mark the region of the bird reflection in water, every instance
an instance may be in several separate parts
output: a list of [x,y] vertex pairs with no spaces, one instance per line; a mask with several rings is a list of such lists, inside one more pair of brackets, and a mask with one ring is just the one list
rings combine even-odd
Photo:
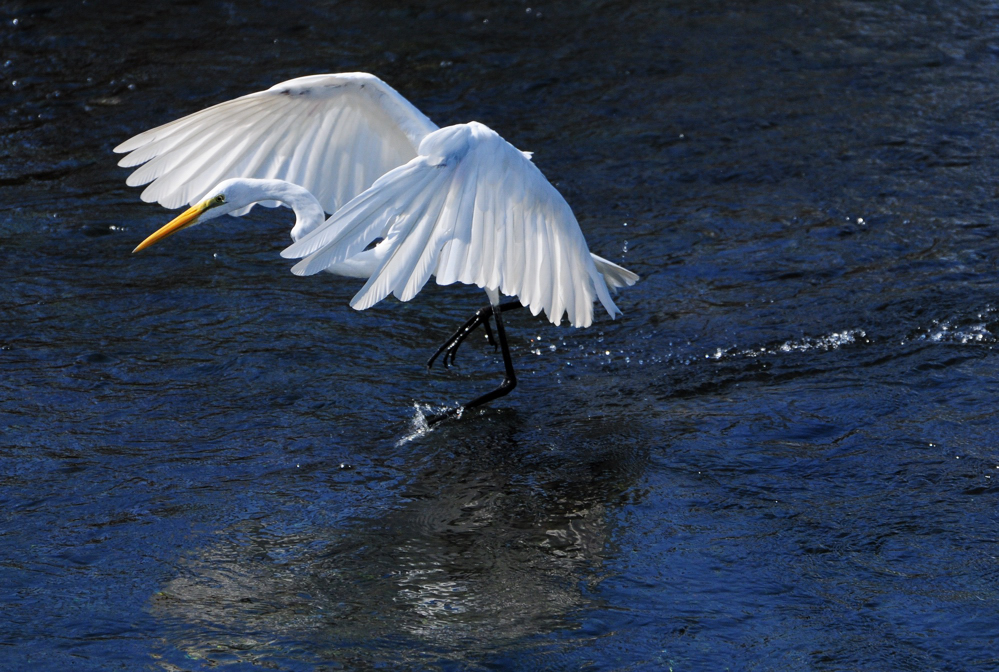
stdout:
[[577,438],[544,451],[517,437],[511,413],[501,430],[507,435],[497,441],[495,424],[475,436],[441,435],[433,446],[406,446],[421,467],[384,514],[354,517],[338,529],[273,532],[281,523],[248,519],[223,532],[221,543],[204,549],[155,599],[154,613],[178,626],[176,647],[197,658],[275,659],[289,648],[346,664],[365,662],[417,663],[435,659],[469,661],[500,653],[552,645],[530,637],[577,626],[583,611],[597,605],[592,595],[604,572],[604,557],[611,547],[615,511],[644,467],[645,453],[625,445],[596,448]]

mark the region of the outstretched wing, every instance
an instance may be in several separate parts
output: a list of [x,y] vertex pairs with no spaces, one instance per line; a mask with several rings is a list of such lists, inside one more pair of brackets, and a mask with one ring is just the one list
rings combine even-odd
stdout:
[[[228,101],[140,134],[116,147],[114,152],[129,152],[118,164],[124,167],[143,165],[128,177],[128,186],[148,184],[141,199],[171,208],[198,202],[219,182],[234,177],[283,179],[310,190],[329,213],[369,187],[381,175],[413,159],[423,138],[438,128],[400,94],[378,78],[365,72],[308,76],[286,81],[269,89]],[[231,214],[243,215],[251,206]]]
[[388,173],[330,218],[326,223],[282,252],[282,257],[306,257],[291,270],[300,275],[313,274],[360,252],[373,240],[382,236],[384,249],[379,266],[350,304],[364,310],[392,293],[404,302],[412,299],[434,273],[439,284],[463,282],[518,297],[536,316],[542,309],[555,325],[566,315],[573,326],[590,326],[596,298],[613,317],[620,314],[590,253],[570,206],[525,155],[482,124],[475,122],[445,128],[428,135],[420,145],[418,157]]

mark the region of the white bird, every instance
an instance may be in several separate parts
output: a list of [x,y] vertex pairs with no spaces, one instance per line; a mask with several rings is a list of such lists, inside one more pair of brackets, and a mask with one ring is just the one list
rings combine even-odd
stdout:
[[[114,149],[126,153],[119,166],[140,166],[126,181],[131,186],[148,184],[140,198],[172,209],[187,203],[190,208],[135,247],[136,252],[179,230],[227,214],[242,216],[256,204],[291,207],[297,216],[291,235],[294,243],[280,254],[301,260],[291,270],[301,276],[324,271],[368,280],[349,305],[361,311],[391,294],[405,302],[413,298],[433,274],[440,285],[460,282],[485,288],[490,303],[454,333],[428,361],[429,368],[440,354],[453,362],[459,344],[481,323],[493,344],[489,316],[494,318],[505,367],[505,381],[496,389],[446,413],[430,418],[432,422],[507,394],[517,384],[500,313],[524,305],[535,315],[543,310],[554,325],[565,316],[574,327],[590,326],[597,299],[613,319],[621,313],[609,294],[638,280],[637,275],[590,252],[570,206],[531,161],[531,154],[517,150],[485,125],[475,122],[439,128],[385,82],[366,72],[304,76],[209,108],[135,136]],[[500,303],[501,294],[518,298],[519,302]]]

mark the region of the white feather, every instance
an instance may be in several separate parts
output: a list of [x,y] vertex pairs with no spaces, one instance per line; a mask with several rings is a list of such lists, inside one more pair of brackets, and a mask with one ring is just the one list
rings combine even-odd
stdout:
[[[140,134],[114,148],[116,152],[129,152],[119,164],[128,167],[144,164],[127,179],[130,186],[149,184],[142,199],[171,207],[200,202],[219,181],[234,177],[282,179],[300,185],[315,194],[327,212],[332,212],[375,182],[378,177],[415,157],[422,138],[438,128],[424,115],[379,78],[363,73],[306,76],[276,85],[270,89],[231,100]],[[244,214],[248,207],[231,214]]]
[[[385,250],[380,264],[350,305],[364,310],[391,293],[405,301],[411,299],[434,273],[439,284],[463,282],[517,297],[536,314],[543,310],[556,325],[566,316],[573,326],[587,326],[593,321],[593,302],[598,299],[612,317],[619,314],[568,204],[526,156],[481,123],[473,122],[444,128],[427,135],[419,146],[419,156],[385,175],[319,227],[282,252],[282,257],[305,258],[292,269],[299,275],[313,274],[352,257],[379,236],[385,239],[377,246]],[[597,257],[619,286],[635,275]]]

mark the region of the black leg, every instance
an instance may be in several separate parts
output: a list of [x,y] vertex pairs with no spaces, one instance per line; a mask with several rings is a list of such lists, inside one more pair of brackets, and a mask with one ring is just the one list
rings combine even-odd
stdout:
[[[452,335],[431,357],[427,363],[427,368],[431,368],[436,359],[443,353],[442,363],[447,367],[454,363],[457,351],[461,344],[479,324],[483,325],[488,340],[491,345],[496,346],[489,323],[489,318],[494,312],[494,307],[490,305],[478,310],[475,315],[455,331]],[[501,313],[512,309],[524,307],[520,303],[516,301],[498,305]]]
[[428,425],[432,425],[454,415],[461,411],[477,407],[506,395],[516,387],[517,382],[501,316],[504,311],[521,305],[518,303],[500,305],[498,311],[490,311],[496,322],[496,330],[503,358],[505,369],[505,377],[499,387],[457,408],[451,409],[441,414],[437,414],[427,418]]

